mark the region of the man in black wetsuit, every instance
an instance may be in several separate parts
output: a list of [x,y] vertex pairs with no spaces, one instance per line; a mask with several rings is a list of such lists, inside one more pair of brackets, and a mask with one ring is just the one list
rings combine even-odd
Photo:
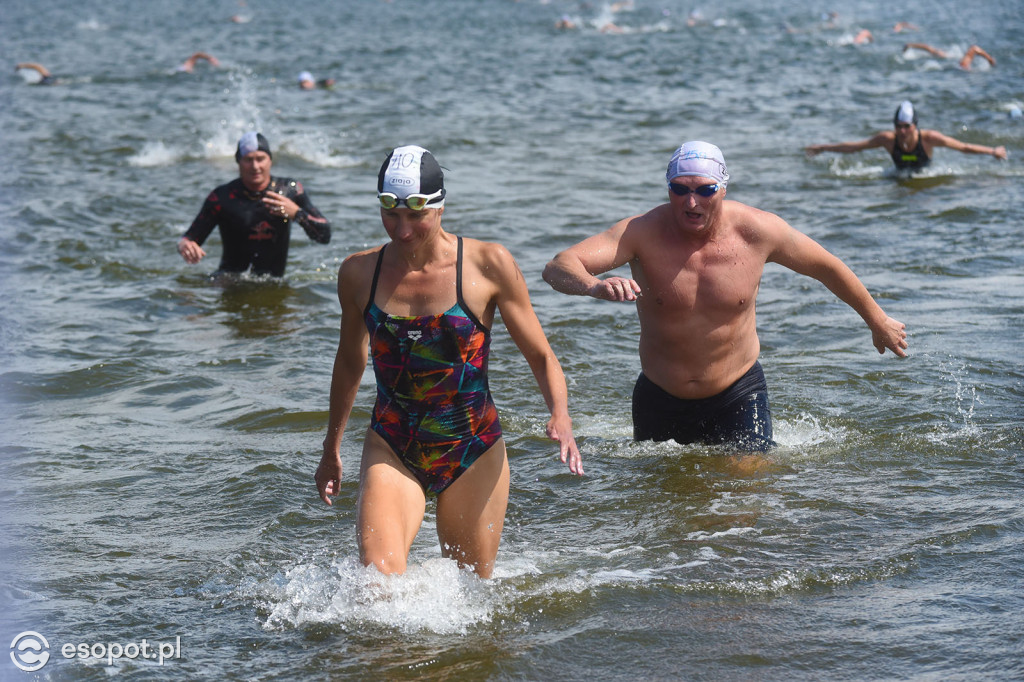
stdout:
[[888,151],[897,169],[913,171],[920,170],[929,164],[935,147],[947,147],[964,153],[981,154],[988,154],[1000,159],[1007,159],[1007,153],[1004,146],[991,147],[963,142],[943,134],[935,130],[922,130],[917,127],[917,115],[911,102],[905,100],[897,110],[894,119],[894,130],[880,132],[865,140],[832,144],[822,144],[812,145],[805,148],[806,153],[811,156],[824,152],[851,153],[873,148],[883,147]]
[[262,134],[251,132],[243,135],[238,144],[236,155],[240,177],[213,190],[190,227],[177,244],[178,251],[189,264],[198,263],[207,253],[200,247],[215,227],[219,227],[223,248],[218,273],[241,273],[251,268],[253,274],[281,277],[286,267],[292,221],[297,222],[311,239],[327,245],[331,236],[329,223],[312,203],[300,183],[289,178],[271,177],[272,158],[268,141]]

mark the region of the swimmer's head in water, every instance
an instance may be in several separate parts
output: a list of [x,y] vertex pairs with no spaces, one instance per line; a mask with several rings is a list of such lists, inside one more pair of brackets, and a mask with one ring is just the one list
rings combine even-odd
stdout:
[[899,124],[911,124],[916,126],[918,122],[916,111],[910,101],[903,101],[897,110],[894,116],[894,125],[899,126]]
[[722,152],[717,146],[706,142],[698,141],[689,141],[680,146],[674,153],[668,165],[666,179],[670,185],[674,178],[684,176],[706,177],[713,179],[723,186],[727,185],[729,176]]
[[235,156],[236,162],[240,162],[242,158],[255,151],[262,151],[272,158],[270,146],[268,141],[261,133],[255,132],[247,132],[239,139]]
[[408,145],[395,148],[386,157],[379,170],[377,187],[378,193],[390,193],[402,200],[413,194],[426,195],[440,194],[428,203],[428,208],[441,208],[444,204],[444,180],[443,171],[430,151],[415,145]]

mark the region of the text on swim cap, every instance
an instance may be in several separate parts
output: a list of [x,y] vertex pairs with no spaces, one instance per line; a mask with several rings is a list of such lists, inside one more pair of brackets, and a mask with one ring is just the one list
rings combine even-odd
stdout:
[[414,163],[418,162],[419,155],[411,152],[407,152],[402,154],[394,154],[391,159],[390,166],[392,170],[406,169],[411,167]]

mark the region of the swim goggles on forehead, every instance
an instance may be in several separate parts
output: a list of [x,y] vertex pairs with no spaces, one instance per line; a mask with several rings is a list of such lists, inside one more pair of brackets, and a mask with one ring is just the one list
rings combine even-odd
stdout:
[[443,199],[445,195],[445,189],[443,188],[431,194],[411,194],[402,199],[392,192],[379,192],[377,196],[381,207],[388,210],[393,209],[403,204],[410,209],[416,211],[421,211],[428,207],[428,204],[438,199]]
[[684,185],[673,183],[669,183],[668,187],[672,192],[678,196],[686,196],[692,192],[702,197],[707,198],[712,196],[718,192],[722,185],[716,183],[699,186],[693,189]]

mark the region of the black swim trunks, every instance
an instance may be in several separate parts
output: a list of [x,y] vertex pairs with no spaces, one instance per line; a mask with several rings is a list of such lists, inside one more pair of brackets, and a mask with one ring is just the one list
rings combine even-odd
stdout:
[[774,446],[771,416],[766,381],[760,364],[756,361],[751,369],[724,391],[708,398],[688,400],[673,396],[651,381],[641,372],[634,387],[632,405],[635,440],[675,441],[681,444],[699,443],[710,444],[734,444],[746,450],[765,451]]

